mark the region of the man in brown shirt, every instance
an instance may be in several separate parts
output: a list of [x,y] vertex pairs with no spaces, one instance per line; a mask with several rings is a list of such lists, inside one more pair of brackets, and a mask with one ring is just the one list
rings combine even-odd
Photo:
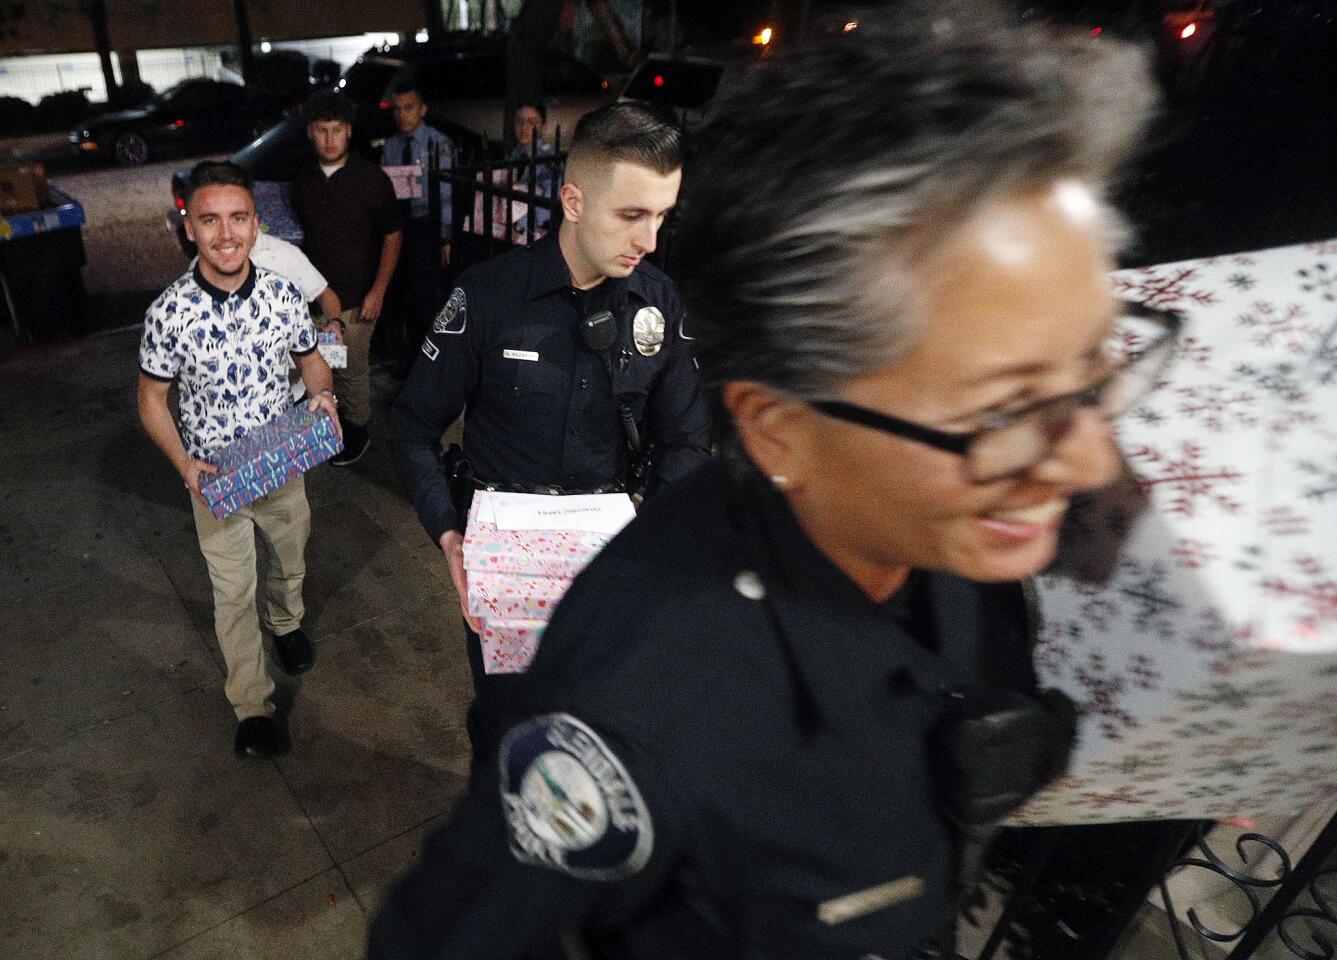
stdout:
[[292,204],[305,235],[304,250],[311,261],[326,278],[346,309],[340,316],[348,352],[347,368],[335,371],[336,389],[340,398],[345,450],[331,461],[337,465],[347,465],[359,459],[369,445],[370,394],[368,368],[370,340],[399,256],[402,234],[399,208],[391,181],[379,166],[349,151],[355,107],[345,96],[324,90],[310,97],[304,110],[317,161],[299,173],[292,184]]

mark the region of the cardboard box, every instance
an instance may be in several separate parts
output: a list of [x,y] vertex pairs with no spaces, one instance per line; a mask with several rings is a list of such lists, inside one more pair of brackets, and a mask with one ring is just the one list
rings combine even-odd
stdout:
[[0,164],[0,214],[7,215],[34,211],[48,205],[48,188],[44,166],[38,162],[17,164]]
[[338,453],[343,448],[334,423],[328,415],[320,411],[312,412],[303,404],[291,408],[272,421],[249,432],[239,439],[215,452],[208,460],[220,468],[220,473],[202,478],[200,486],[212,513],[222,519]]
[[1174,359],[1156,390],[1115,426],[1128,471],[1124,480],[1069,515],[1056,567],[1037,580],[1043,624],[1036,655],[1041,682],[1065,690],[1083,710],[1080,740],[1068,774],[1024,805],[1011,822],[1030,825],[1105,822],[1155,818],[1205,818],[1296,811],[1337,794],[1337,390],[1337,243],[1320,243],[1121,272],[1113,278],[1119,295],[1182,311],[1187,320]]
[[484,671],[488,674],[520,673],[525,671],[533,660],[547,623],[541,620],[506,619],[484,620],[480,639],[482,644]]

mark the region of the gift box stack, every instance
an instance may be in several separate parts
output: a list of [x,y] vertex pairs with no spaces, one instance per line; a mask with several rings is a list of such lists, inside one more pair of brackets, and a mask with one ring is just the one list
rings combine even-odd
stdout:
[[[574,578],[612,538],[614,530],[556,529],[508,529],[504,514],[507,504],[600,499],[596,497],[564,498],[483,491],[476,493],[469,514],[463,548],[465,568],[468,574],[468,611],[482,620],[481,638],[485,672],[490,674],[523,672],[531,663],[550,617]],[[628,519],[632,512],[627,500],[625,515]],[[623,495],[604,495],[625,501]]]
[[319,352],[331,369],[342,369],[347,367],[347,349],[346,345],[339,343],[334,332],[321,332],[317,333],[317,343]]
[[1012,822],[1033,825],[1294,812],[1337,793],[1337,394],[1337,248],[1337,241],[1119,272],[1113,282],[1120,296],[1180,311],[1186,320],[1174,358],[1154,391],[1114,426],[1127,468],[1123,479],[1068,516],[1057,565],[1038,581],[1042,625],[1035,658],[1042,683],[1061,688],[1078,703],[1084,717],[1070,772],[1023,807]]
[[332,419],[322,411],[312,412],[300,405],[291,408],[270,422],[249,431],[243,436],[212,454],[208,460],[219,468],[219,473],[201,477],[200,488],[212,513],[222,519],[338,453],[343,447]]

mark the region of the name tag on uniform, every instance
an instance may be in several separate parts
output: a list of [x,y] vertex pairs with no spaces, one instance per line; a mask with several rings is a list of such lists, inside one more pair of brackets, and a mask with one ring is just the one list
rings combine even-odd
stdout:
[[924,890],[924,881],[919,876],[909,875],[893,881],[820,903],[817,912],[818,918],[827,925],[834,925],[903,903],[921,896]]
[[503,355],[504,359],[521,360],[535,362],[540,359],[539,353],[533,351],[529,351],[509,349],[503,349]]

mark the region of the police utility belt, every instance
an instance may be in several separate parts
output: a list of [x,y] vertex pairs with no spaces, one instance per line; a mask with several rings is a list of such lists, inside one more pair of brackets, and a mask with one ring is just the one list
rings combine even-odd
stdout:
[[484,480],[474,476],[472,466],[459,444],[451,443],[442,455],[442,462],[447,476],[451,500],[457,515],[457,523],[462,533],[470,509],[475,491],[482,490],[517,493],[553,495],[601,494],[625,492],[626,488],[623,483],[615,481],[589,488],[568,488],[547,484],[502,483]]

